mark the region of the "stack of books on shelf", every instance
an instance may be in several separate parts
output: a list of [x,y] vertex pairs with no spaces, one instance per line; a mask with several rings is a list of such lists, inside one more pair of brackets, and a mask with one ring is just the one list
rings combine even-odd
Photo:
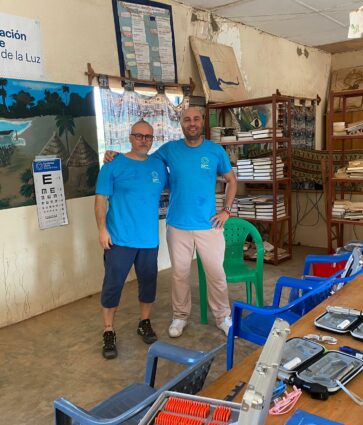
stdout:
[[363,202],[355,202],[343,200],[335,200],[333,205],[332,212],[332,217],[335,218],[347,220],[363,220]]
[[211,127],[210,130],[210,140],[214,141],[215,142],[219,143],[221,138],[221,127]]
[[333,122],[333,135],[336,136],[343,136],[347,134],[345,126],[345,122]]
[[[254,140],[255,139],[259,139],[272,138],[273,136],[273,129],[271,128],[265,128],[261,129],[251,130],[251,132]],[[276,137],[282,137],[283,135],[283,133],[281,129],[276,129]]]
[[240,180],[253,180],[253,167],[252,160],[250,159],[239,159],[241,160],[237,160],[237,179]]
[[254,140],[253,136],[252,135],[251,131],[237,131],[236,135],[237,137],[237,141],[243,144],[243,142],[250,142]]
[[216,193],[216,208],[217,212],[221,211],[223,209],[225,201],[225,194],[223,193]]
[[235,198],[231,207],[231,215],[234,217],[238,217],[238,200],[239,199]]
[[273,220],[274,207],[276,210],[276,214],[277,218],[281,218],[286,216],[286,211],[284,197],[283,195],[278,195],[276,201],[276,205],[274,205],[274,200],[272,195],[265,195],[257,197],[255,200],[256,216],[257,219],[266,219]]
[[346,130],[348,134],[363,134],[363,119],[362,121],[358,121],[351,123],[348,124]]
[[363,159],[361,160],[349,161],[348,166],[346,170],[347,175],[352,178],[362,178],[363,180]]
[[[267,158],[256,158],[252,159],[253,167],[253,180],[272,180],[273,176],[273,161],[271,156]],[[284,176],[283,170],[284,166],[283,162],[278,155],[276,158],[276,178],[283,178]]]
[[274,206],[273,196],[268,194],[269,195],[253,195],[241,197],[242,196],[238,197],[238,217],[246,219],[251,218],[272,220],[273,216],[274,208],[276,208],[276,212],[277,218],[281,218],[286,216],[285,200],[283,195],[278,195],[276,201],[276,205]]
[[[223,208],[225,204],[225,194],[223,193],[216,193],[216,209],[217,213],[221,211]],[[233,203],[231,207],[231,216],[237,217],[238,215],[238,199],[236,198],[233,202]]]
[[232,127],[212,127],[210,130],[210,139],[215,142],[217,143],[234,142],[236,141],[236,129]]
[[254,196],[247,196],[243,197],[239,197],[238,200],[238,217],[245,219],[251,218],[255,218],[256,215],[255,210]]

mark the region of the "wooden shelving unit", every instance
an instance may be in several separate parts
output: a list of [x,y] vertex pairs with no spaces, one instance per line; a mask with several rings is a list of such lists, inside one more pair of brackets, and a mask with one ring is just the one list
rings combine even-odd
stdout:
[[[362,140],[362,161],[363,159],[363,134],[341,135],[334,135],[333,128],[334,119],[336,114],[334,110],[335,99],[341,99],[342,109],[340,116],[342,121],[346,122],[347,116],[352,112],[347,110],[347,99],[354,97],[363,97],[363,90],[348,90],[350,91],[331,92],[329,99],[329,111],[328,118],[329,134],[327,142],[327,148],[329,153],[328,158],[328,169],[327,212],[327,228],[328,250],[331,254],[334,250],[333,243],[335,240],[337,247],[344,245],[344,225],[363,225],[363,220],[351,220],[332,217],[332,209],[334,202],[338,197],[343,201],[348,194],[350,196],[351,192],[346,189],[346,184],[351,183],[359,183],[363,184],[363,179],[346,177],[335,177],[335,172],[333,160],[333,154],[341,153],[340,167],[347,166],[346,152],[350,150],[346,148],[347,143],[354,140]],[[336,141],[341,141],[341,151],[334,150],[334,145]],[[336,184],[340,184],[340,189],[338,193]]]
[[[270,225],[270,238],[269,242],[275,247],[272,261],[266,260],[265,261],[276,265],[292,257],[292,229],[291,196],[291,97],[275,94],[271,96],[240,101],[236,102],[208,104],[206,108],[206,137],[210,138],[210,129],[209,118],[211,110],[219,110],[224,124],[224,119],[225,111],[229,109],[262,105],[271,105],[272,113],[272,137],[245,142],[235,141],[224,142],[219,144],[225,145],[270,144],[272,150],[273,180],[237,180],[257,189],[262,185],[268,186],[265,191],[272,193],[273,201],[273,219],[244,218],[258,225],[258,223]],[[276,137],[277,128],[277,123],[278,105],[283,105],[287,114],[287,120],[284,130],[283,137]],[[278,149],[283,148],[286,152],[286,159],[284,165],[284,178],[276,178],[276,162]],[[278,218],[276,207],[277,200],[280,193],[284,193],[286,216]],[[286,253],[279,256],[277,248],[284,248]],[[287,237],[282,237],[286,223],[287,225]]]

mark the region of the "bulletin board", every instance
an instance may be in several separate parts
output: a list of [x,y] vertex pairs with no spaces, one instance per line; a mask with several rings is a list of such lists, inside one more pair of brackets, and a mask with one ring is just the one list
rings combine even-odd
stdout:
[[113,9],[118,50],[121,76],[141,80],[177,83],[177,76],[175,46],[172,15],[172,10],[171,6],[151,1],[137,0],[127,1],[113,0]]

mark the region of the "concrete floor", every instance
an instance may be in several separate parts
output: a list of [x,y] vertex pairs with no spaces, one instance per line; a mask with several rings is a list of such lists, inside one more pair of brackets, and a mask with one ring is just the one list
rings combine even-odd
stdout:
[[[147,347],[136,333],[138,318],[137,285],[131,281],[125,287],[119,312],[116,319],[116,329],[118,337],[119,358],[106,361],[101,354],[102,325],[98,295],[89,297],[17,324],[0,329],[0,423],[8,425],[49,425],[53,423],[53,399],[63,396],[86,409],[91,407],[130,383],[142,381]],[[199,303],[196,266],[194,262],[192,275],[193,293],[193,307],[192,316],[182,337],[175,339],[168,338],[167,329],[171,320],[170,297],[170,270],[159,272],[158,296],[152,317],[153,326],[160,340],[199,350],[207,350],[224,342],[225,335],[215,327],[211,316],[209,325],[200,325],[199,320]],[[264,285],[265,303],[269,303],[272,297],[275,281],[280,275],[297,276],[301,274],[305,256],[310,253],[320,253],[321,249],[302,247],[295,247],[293,259],[276,266],[265,265]],[[207,380],[208,383],[225,371],[225,354],[223,353],[215,360]],[[252,344],[238,340],[235,355],[235,361],[240,361],[257,347]],[[168,364],[161,362],[159,368],[158,383],[171,378],[175,373],[175,369]],[[241,299],[246,300],[244,285],[230,286],[230,301]]]

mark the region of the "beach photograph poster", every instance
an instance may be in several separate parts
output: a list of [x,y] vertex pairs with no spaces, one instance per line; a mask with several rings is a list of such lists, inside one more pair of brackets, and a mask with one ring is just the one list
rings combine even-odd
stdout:
[[32,163],[35,157],[44,155],[61,159],[64,185],[66,199],[89,196],[94,194],[99,167],[96,120],[93,88],[89,86],[25,80],[0,78],[0,209],[17,207],[35,204],[35,197],[32,167]]

